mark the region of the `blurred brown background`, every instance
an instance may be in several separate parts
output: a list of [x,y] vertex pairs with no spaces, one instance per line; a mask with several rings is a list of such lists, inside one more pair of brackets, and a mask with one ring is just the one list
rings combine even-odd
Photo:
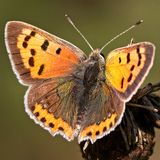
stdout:
[[[133,36],[136,42],[145,41],[152,41],[156,46],[156,56],[153,68],[150,73],[145,82],[156,82],[160,81],[160,0],[120,0],[122,1],[114,0],[42,0],[44,1],[36,0],[0,0],[0,79],[0,159],[3,160],[49,160],[82,160],[77,142],[78,141],[68,142],[58,135],[54,138],[47,132],[33,122],[24,111],[23,97],[27,88],[19,84],[12,70],[5,47],[4,40],[4,31],[5,23],[10,20],[19,20],[24,21],[39,27],[62,38],[71,42],[82,49],[85,53],[89,54],[90,50],[84,41],[67,21],[63,15],[66,13],[71,16],[78,27],[87,38],[93,46],[93,48],[101,47],[105,42],[134,23],[138,20],[143,19],[144,23],[140,26],[124,35],[109,45],[104,51],[106,55],[110,50],[127,45]],[[159,160],[160,152],[160,131],[156,131],[156,144],[153,156],[152,156],[151,160]]]

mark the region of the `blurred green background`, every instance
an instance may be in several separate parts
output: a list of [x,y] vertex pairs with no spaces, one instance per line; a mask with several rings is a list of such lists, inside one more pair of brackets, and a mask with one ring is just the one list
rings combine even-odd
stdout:
[[[144,23],[135,29],[124,35],[109,45],[103,52],[107,54],[110,50],[127,45],[132,37],[134,38],[136,42],[145,41],[152,41],[156,46],[156,56],[153,68],[152,69],[144,84],[148,82],[156,82],[160,81],[160,4],[159,0],[102,0],[33,0],[0,0],[0,74],[0,132],[0,159],[3,160],[45,160],[82,160],[81,155],[76,140],[72,142],[68,142],[58,135],[54,138],[47,132],[33,122],[24,111],[23,97],[27,88],[19,84],[11,68],[4,42],[4,29],[6,21],[15,20],[19,20],[27,22],[41,28],[62,38],[71,42],[88,54],[90,53],[90,50],[84,41],[67,21],[63,14],[67,13],[71,17],[81,31],[87,38],[94,48],[100,47],[107,41],[134,23],[138,20],[143,19]],[[156,131],[156,143],[154,153],[150,160],[159,160],[160,152],[160,131]]]

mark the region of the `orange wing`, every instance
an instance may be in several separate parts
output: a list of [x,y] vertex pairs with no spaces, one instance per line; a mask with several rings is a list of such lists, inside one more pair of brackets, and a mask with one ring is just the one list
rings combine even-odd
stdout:
[[93,143],[98,139],[102,138],[103,136],[107,135],[117,127],[120,123],[122,119],[125,109],[125,102],[121,99],[118,97],[117,93],[113,88],[109,86],[104,83],[100,86],[95,89],[94,92],[90,93],[90,98],[85,107],[87,108],[86,112],[85,112],[83,121],[81,123],[80,134],[79,132],[78,139],[79,143],[85,140],[89,140]]
[[125,100],[129,100],[131,97],[136,91],[142,83],[144,79],[148,73],[153,64],[155,48],[153,44],[148,42],[143,42],[131,45],[121,48],[115,50],[110,53],[106,61],[106,77],[108,81],[112,86],[112,87],[116,89],[120,96]]
[[77,115],[78,107],[74,98],[73,98],[75,93],[74,90],[75,85],[76,85],[71,79],[67,78],[62,78],[64,79],[50,79],[40,83],[32,85],[32,87],[26,92],[25,99],[25,110],[34,121],[45,129],[47,130],[54,136],[58,134],[62,135],[62,136],[68,140],[73,140],[77,133],[78,132],[76,124],[77,124]]
[[16,21],[7,22],[5,34],[6,44],[12,64],[14,70],[16,74],[20,80],[23,84],[32,84],[36,80],[44,79],[48,79],[54,77],[62,77],[66,76],[70,74],[77,68],[78,64],[86,58],[85,54],[79,49],[73,45],[59,38],[44,31],[40,29],[25,23]]

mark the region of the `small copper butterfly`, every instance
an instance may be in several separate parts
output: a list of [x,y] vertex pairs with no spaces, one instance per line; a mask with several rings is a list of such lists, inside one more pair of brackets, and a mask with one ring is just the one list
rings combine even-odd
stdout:
[[79,143],[85,140],[90,140],[92,143],[113,131],[121,121],[125,110],[125,103],[130,100],[144,80],[150,69],[153,63],[155,48],[153,44],[149,42],[144,42],[133,44],[111,51],[106,59],[102,54],[100,49],[94,50],[88,57],[78,48],[72,44],[54,35],[48,33],[38,28],[26,23],[17,21],[11,21],[7,23],[5,30],[5,40],[7,49],[13,69],[20,82],[25,85],[30,86],[25,96],[25,110],[34,121],[48,131],[54,136],[59,134],[69,141],[74,139],[77,135]]

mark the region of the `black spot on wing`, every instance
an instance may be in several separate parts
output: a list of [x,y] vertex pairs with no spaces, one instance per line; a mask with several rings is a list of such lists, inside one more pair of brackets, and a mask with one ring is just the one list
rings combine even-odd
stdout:
[[137,53],[140,53],[140,49],[138,45],[137,49]]
[[127,56],[127,63],[131,62],[130,61],[130,53],[128,53]]
[[107,128],[106,125],[103,129],[103,132],[106,132]]
[[64,131],[64,128],[62,127],[57,128],[61,131]]
[[132,80],[133,74],[131,73],[127,81],[130,82]]
[[39,117],[40,113],[39,115],[39,112],[35,112],[34,115],[37,117]]
[[42,64],[39,69],[38,71],[38,75],[41,75],[44,69],[44,64]]
[[30,41],[28,40],[32,37],[27,35],[24,39],[26,41]]
[[28,61],[28,64],[32,67],[34,67],[34,58],[32,57],[30,57]]
[[22,44],[23,48],[27,48],[28,44],[27,42],[23,42]]
[[124,76],[121,81],[121,88],[123,88],[124,82]]
[[58,54],[60,54],[62,49],[60,48],[59,47],[56,51],[56,54],[60,55]]
[[44,117],[43,116],[40,120],[42,121],[40,122],[44,122],[42,123],[46,122],[46,118]]
[[32,112],[35,110],[35,106],[33,104],[30,108]]
[[49,125],[50,128],[54,128],[54,124],[50,122]]
[[142,57],[140,53],[138,53],[138,62],[137,66],[140,66]]
[[101,133],[99,131],[96,131],[96,136],[97,136]]
[[43,44],[41,46],[42,50],[45,51],[47,50],[49,43],[48,39],[47,41],[46,39]]
[[132,65],[131,69],[130,67],[130,71],[133,71],[135,67],[135,65]]
[[35,49],[30,49],[30,52],[32,56],[34,56],[36,52]]
[[30,34],[31,36],[35,36],[36,32],[34,31],[33,30]]
[[112,128],[113,126],[113,124],[111,122],[109,125],[109,128]]
[[88,131],[87,136],[92,136],[92,134],[93,133],[89,132]]

